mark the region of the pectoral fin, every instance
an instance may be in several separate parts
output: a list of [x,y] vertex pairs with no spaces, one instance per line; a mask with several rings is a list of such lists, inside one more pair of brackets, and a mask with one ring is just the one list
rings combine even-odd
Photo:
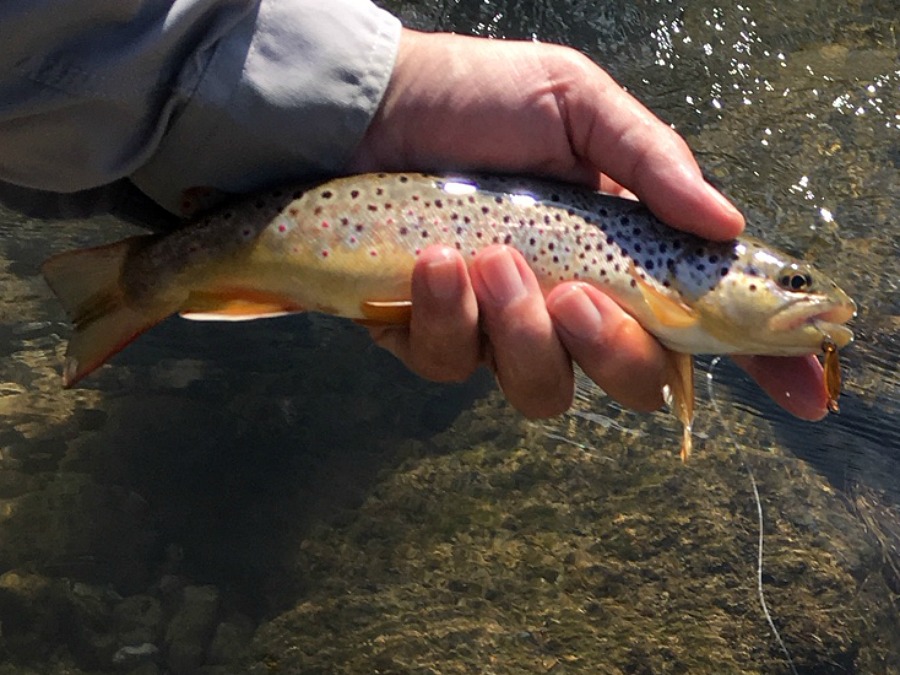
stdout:
[[412,304],[410,300],[398,300],[396,301],[364,301],[361,305],[362,314],[366,317],[359,323],[368,324],[408,324],[411,316]]
[[695,311],[687,305],[666,295],[639,275],[632,260],[630,267],[630,272],[646,304],[652,313],[662,325],[675,328],[689,327],[697,323],[699,317]]
[[683,462],[688,460],[692,450],[692,426],[694,411],[693,355],[667,350],[666,383],[663,390],[665,400],[682,425],[683,429],[683,436],[680,456]]

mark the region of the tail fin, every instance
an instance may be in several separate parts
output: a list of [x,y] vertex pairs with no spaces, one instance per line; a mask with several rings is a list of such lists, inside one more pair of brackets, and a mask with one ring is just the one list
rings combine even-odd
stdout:
[[61,302],[74,325],[74,333],[67,347],[63,387],[70,388],[145,331],[173,312],[174,308],[170,310],[129,306],[121,282],[121,274],[124,263],[130,252],[144,245],[153,235],[134,237],[109,245],[63,253],[50,258],[42,266],[42,272],[48,284]]

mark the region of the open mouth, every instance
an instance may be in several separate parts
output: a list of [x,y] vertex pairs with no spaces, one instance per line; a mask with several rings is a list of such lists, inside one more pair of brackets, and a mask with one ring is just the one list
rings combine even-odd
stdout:
[[853,338],[853,332],[843,324],[855,316],[856,312],[856,304],[850,299],[827,302],[821,298],[809,297],[802,300],[797,300],[773,317],[769,324],[772,329],[780,331],[791,331],[807,325],[814,326],[822,335],[823,339],[828,338],[835,344],[837,348],[842,348],[851,342]]

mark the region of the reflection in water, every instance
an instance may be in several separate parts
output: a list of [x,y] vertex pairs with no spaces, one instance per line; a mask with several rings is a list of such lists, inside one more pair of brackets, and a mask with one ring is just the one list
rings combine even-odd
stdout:
[[584,2],[580,0],[408,0],[386,3],[418,27],[564,42],[588,53],[686,136],[709,174],[747,211],[752,231],[832,272],[860,303],[856,343],[842,354],[846,379],[841,414],[815,424],[796,421],[767,402],[737,368],[724,363],[716,369],[720,417],[706,404],[699,409],[696,457],[685,467],[676,458],[678,431],[671,417],[622,411],[595,389],[584,388],[571,414],[545,423],[527,423],[505,405],[484,376],[462,387],[421,383],[372,346],[365,334],[335,321],[304,317],[225,328],[173,320],[146,336],[83,388],[60,392],[59,372],[68,326],[36,271],[50,253],[127,236],[134,231],[105,221],[48,224],[0,214],[0,409],[6,422],[0,430],[0,672],[29,672],[192,672],[204,662],[209,672],[535,672],[788,672],[786,662],[763,617],[756,595],[757,511],[742,456],[756,477],[765,518],[763,585],[772,618],[800,672],[900,672],[900,538],[900,472],[898,336],[900,103],[896,2],[797,2]]

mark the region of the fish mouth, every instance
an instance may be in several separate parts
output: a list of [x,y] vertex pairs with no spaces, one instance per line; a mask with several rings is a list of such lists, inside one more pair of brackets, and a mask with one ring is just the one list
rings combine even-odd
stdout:
[[809,297],[792,303],[770,320],[770,327],[775,330],[788,332],[811,326],[822,336],[823,341],[827,339],[833,342],[837,348],[843,348],[853,340],[853,332],[844,324],[855,316],[857,310],[855,302],[848,297],[837,300],[825,301],[821,298]]

